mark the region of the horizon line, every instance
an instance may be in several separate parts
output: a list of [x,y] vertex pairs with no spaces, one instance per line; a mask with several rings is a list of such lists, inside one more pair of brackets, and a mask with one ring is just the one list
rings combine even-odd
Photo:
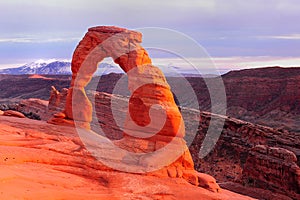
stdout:
[[[188,70],[193,66],[186,61],[192,61],[192,63],[201,66],[211,66],[215,68],[220,71],[227,71],[257,68],[272,67],[276,67],[276,66],[285,68],[290,67],[300,67],[300,57],[290,57],[268,56],[233,56],[229,57],[218,57],[202,58],[198,58],[192,57],[183,59],[181,58],[168,57],[158,58],[151,58],[154,65],[162,66],[175,67],[179,70]],[[27,64],[37,62],[44,62],[46,63],[58,61],[67,62],[71,62],[71,59],[65,58],[41,58],[37,59],[29,59],[25,61],[13,62],[4,64],[0,64],[0,69],[16,68],[21,67]],[[107,58],[100,62],[116,65],[111,58]]]

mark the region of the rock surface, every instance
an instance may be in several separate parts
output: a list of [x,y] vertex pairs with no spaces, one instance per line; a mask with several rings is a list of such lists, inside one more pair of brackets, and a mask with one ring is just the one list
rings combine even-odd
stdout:
[[[220,137],[213,151],[208,154],[204,159],[199,159],[198,154],[208,129],[211,117],[218,117],[222,118],[222,116],[216,116],[210,113],[202,112],[201,117],[199,131],[190,148],[195,164],[197,170],[207,173],[213,176],[220,182],[231,182],[240,183],[249,187],[255,187],[285,195],[294,199],[298,199],[300,192],[299,176],[300,136],[289,132],[280,132],[275,129],[246,122],[232,118],[225,117],[225,123]],[[269,199],[262,192],[260,198]],[[194,112],[188,111],[191,118]],[[259,151],[262,147],[265,151]]]
[[282,148],[274,147],[269,147],[265,145],[258,145],[250,150],[246,163],[244,167],[242,179],[248,184],[252,184],[258,187],[263,188],[268,188],[269,190],[287,194],[295,199],[300,199],[300,167],[296,164],[297,158],[294,153]]
[[26,119],[22,119],[0,116],[0,199],[55,199],[111,199],[130,200],[139,199],[143,200],[158,199],[164,199],[168,200],[179,199],[233,200],[252,199],[249,197],[243,196],[226,190],[216,193],[211,192],[203,188],[192,186],[182,179],[174,178],[160,178],[153,176],[146,176],[134,174],[118,172],[112,170],[102,164],[90,155],[81,142],[75,129],[71,127],[51,125],[41,121]]
[[[258,125],[232,118],[213,114],[206,112],[200,112],[200,123],[196,137],[191,131],[191,124],[196,121],[199,116],[196,111],[182,107],[182,112],[186,122],[186,141],[190,136],[194,137],[192,143],[189,147],[197,170],[212,175],[228,189],[234,190],[236,192],[251,195],[256,198],[273,199],[290,199],[288,196],[295,198],[295,194],[299,194],[296,181],[298,176],[295,172],[299,169],[300,143],[300,136],[287,132],[280,132],[275,129]],[[122,132],[116,123],[111,109],[116,103],[118,110],[118,117],[122,118],[126,118],[126,106],[129,100],[125,97],[103,93],[91,93],[88,95],[91,99],[95,99],[97,117],[92,123],[92,129],[97,130],[99,125],[104,130],[111,130],[112,134],[108,135],[110,139],[115,140],[123,137]],[[213,117],[226,120],[225,121],[220,138],[212,152],[203,159],[199,158],[198,154],[208,129],[210,120]],[[286,171],[285,182],[278,179],[274,183],[268,181],[263,185],[278,185],[280,189],[272,187],[267,188],[255,181],[249,184],[249,179],[256,170],[264,167],[263,163],[268,164],[273,163],[269,176],[273,176],[278,177],[283,167]],[[254,147],[261,144],[269,146],[273,148],[279,148],[288,153],[285,159],[281,160],[270,155],[266,157],[265,161],[259,161],[258,156],[252,156]],[[259,170],[261,178],[265,175],[265,170]],[[257,166],[253,167],[252,162],[256,163]],[[285,167],[286,165],[295,167],[291,168]],[[274,164],[275,159],[277,164]]]
[[[115,62],[120,65],[124,72],[128,72],[132,69],[137,67],[147,65],[149,69],[154,67],[150,65],[151,61],[148,54],[140,45],[142,41],[142,37],[141,33],[113,26],[100,26],[96,27],[90,28],[76,48],[74,52],[71,65],[72,75],[72,79],[65,106],[64,113],[67,119],[79,121],[86,123],[85,127],[88,128],[88,124],[92,119],[92,105],[86,96],[84,88],[87,86],[97,69],[98,63],[107,57],[112,57]],[[52,123],[60,123],[58,119],[53,119]],[[80,107],[80,110],[75,108]],[[61,120],[62,124],[65,121]]]
[[48,104],[49,102],[47,101],[34,98],[30,98],[30,99],[23,100],[14,106],[14,109],[22,113],[27,117],[33,119],[39,120],[43,120],[45,121],[49,119],[53,113],[51,113],[48,109]]

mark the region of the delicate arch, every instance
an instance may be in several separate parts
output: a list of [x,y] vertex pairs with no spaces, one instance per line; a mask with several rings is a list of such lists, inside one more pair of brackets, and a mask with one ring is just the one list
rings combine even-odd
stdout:
[[[151,60],[148,55],[145,49],[141,47],[142,37],[141,33],[121,28],[115,27],[100,26],[89,29],[74,51],[71,68],[72,70],[72,80],[69,88],[64,111],[56,115],[50,122],[59,124],[64,123],[75,124],[71,121],[76,121],[76,126],[81,125],[85,128],[89,128],[89,124],[92,120],[92,107],[91,103],[87,97],[84,88],[90,81],[97,68],[98,63],[107,57],[111,57],[128,75],[128,88],[132,94],[129,103],[129,108],[125,122],[124,139],[113,143],[130,153],[138,156],[133,160],[138,162],[139,167],[145,173],[150,171],[159,176],[183,177],[192,183],[196,185],[198,184],[197,172],[194,171],[194,164],[189,151],[183,138],[185,134],[183,119],[175,103],[173,95],[164,75],[161,70],[151,64]],[[159,105],[154,109],[152,105]],[[155,152],[159,152],[155,158]],[[124,159],[127,159],[125,154]],[[141,152],[143,155],[139,156]]]

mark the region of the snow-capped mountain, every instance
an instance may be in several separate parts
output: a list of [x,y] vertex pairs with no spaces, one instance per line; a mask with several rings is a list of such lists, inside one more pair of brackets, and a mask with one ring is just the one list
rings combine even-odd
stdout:
[[51,59],[49,60],[38,60],[34,62],[32,62],[16,68],[12,68],[2,69],[0,71],[1,74],[12,74],[16,75],[25,74],[54,74],[58,75],[63,74],[71,74],[71,66],[70,62],[66,61],[62,61]]
[[[11,74],[15,75],[28,74],[44,74],[61,75],[65,75],[72,74],[71,69],[71,64],[69,61],[63,60],[59,60],[52,59],[48,60],[39,60],[24,65],[16,68],[12,68],[2,69],[0,70],[0,74]],[[106,74],[114,72],[116,73],[120,73],[122,72],[118,66],[106,63],[100,63],[100,64],[97,71],[94,75]]]

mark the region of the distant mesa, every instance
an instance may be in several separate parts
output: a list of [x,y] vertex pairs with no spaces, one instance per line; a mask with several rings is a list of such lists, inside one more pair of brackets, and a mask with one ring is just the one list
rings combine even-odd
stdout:
[[250,69],[234,70],[227,73],[222,76],[225,78],[239,78],[246,77],[265,78],[271,78],[278,79],[294,77],[300,76],[300,67],[286,67],[275,66],[271,67],[255,68]]

